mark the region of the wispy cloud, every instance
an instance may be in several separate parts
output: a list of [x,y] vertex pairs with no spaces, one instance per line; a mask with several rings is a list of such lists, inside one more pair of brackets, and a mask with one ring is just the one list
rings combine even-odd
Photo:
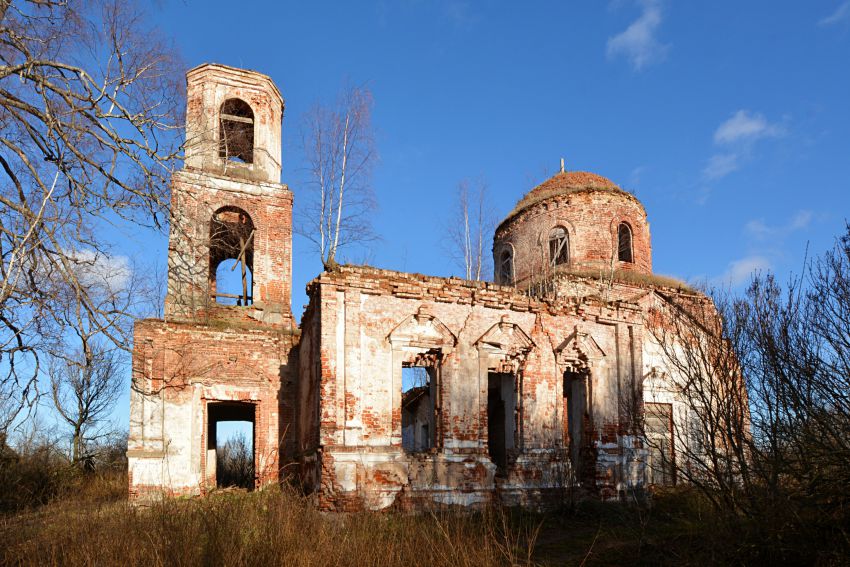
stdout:
[[72,264],[72,268],[81,284],[90,289],[106,292],[112,294],[120,292],[128,285],[132,275],[132,271],[129,260],[126,256],[118,255],[111,256],[89,249],[84,249],[76,251],[70,251],[66,253]]
[[785,223],[769,224],[762,218],[752,219],[743,226],[744,239],[749,250],[747,255],[729,263],[724,273],[712,280],[719,285],[728,285],[735,287],[748,282],[754,273],[773,269],[775,263],[782,263],[786,258],[786,242],[792,234],[807,229],[811,224],[815,217],[812,211],[805,209],[797,210]]
[[703,181],[714,181],[720,179],[741,168],[742,164],[750,154],[755,143],[762,139],[773,138],[781,136],[785,133],[784,127],[779,124],[770,122],[761,114],[742,109],[734,113],[731,117],[720,124],[716,130],[713,137],[714,144],[726,148],[721,152],[717,152],[709,158],[702,172]]
[[765,223],[763,219],[753,219],[746,223],[745,228],[746,233],[755,239],[761,241],[781,239],[796,231],[805,229],[810,225],[814,216],[811,210],[799,210],[794,215],[787,223],[776,226],[771,226]]
[[714,135],[714,143],[719,144],[729,144],[739,142],[752,142],[764,137],[775,137],[782,134],[782,128],[778,125],[769,123],[761,114],[750,112],[746,110],[739,110],[734,115],[719,126]]
[[738,154],[733,153],[714,154],[708,161],[702,172],[705,180],[711,181],[722,178],[740,168]]
[[763,256],[757,255],[752,255],[734,261],[730,263],[725,273],[717,279],[715,283],[722,284],[727,284],[733,287],[740,285],[748,281],[754,273],[770,270],[772,265],[769,259]]
[[819,25],[824,26],[831,26],[843,22],[850,21],[850,0],[848,0],[839,5],[833,13],[819,20]]
[[622,32],[608,39],[607,44],[607,54],[609,58],[624,56],[629,60],[635,70],[639,71],[649,65],[663,60],[670,46],[663,44],[656,38],[656,34],[663,20],[663,14],[660,0],[638,0],[642,11],[640,16]]

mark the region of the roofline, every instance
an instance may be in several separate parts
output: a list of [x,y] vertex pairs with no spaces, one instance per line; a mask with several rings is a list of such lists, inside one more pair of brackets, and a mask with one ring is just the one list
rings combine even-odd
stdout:
[[206,67],[217,68],[223,69],[231,72],[242,73],[247,73],[255,75],[267,80],[282,104],[284,103],[284,99],[280,91],[272,78],[268,75],[252,69],[247,69],[235,67],[218,63],[206,62],[189,69],[186,73],[187,79],[192,74]]
[[[569,193],[597,192],[615,192],[627,197],[634,201],[643,211],[646,216],[646,210],[641,201],[631,193],[617,186],[605,187],[583,186],[585,187],[568,187],[563,189],[537,201],[530,202],[522,207],[511,212],[496,226],[494,234],[500,230],[504,224],[517,217],[522,213],[534,206]],[[529,194],[543,184],[543,182],[530,190]],[[525,198],[525,195],[520,201]]]

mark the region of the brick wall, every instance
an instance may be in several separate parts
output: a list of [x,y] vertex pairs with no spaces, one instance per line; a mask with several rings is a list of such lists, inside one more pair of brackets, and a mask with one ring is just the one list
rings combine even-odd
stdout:
[[131,497],[143,496],[152,491],[179,494],[204,493],[214,481],[209,472],[207,445],[208,403],[224,401],[249,403],[255,407],[254,446],[258,485],[277,482],[282,464],[291,460],[294,447],[295,392],[297,371],[292,349],[298,338],[296,334],[266,329],[237,329],[144,320],[135,325],[130,429],[128,443],[131,477]]
[[[621,190],[608,188],[576,190],[560,195],[555,195],[527,207],[501,224],[494,237],[494,260],[497,267],[501,251],[508,247],[513,249],[515,280],[521,288],[531,278],[545,276],[552,272],[549,266],[549,231],[556,226],[565,227],[569,236],[570,266],[574,268],[596,270],[606,273],[612,270],[632,270],[648,274],[652,272],[651,244],[649,226],[644,208],[634,196]],[[631,226],[633,242],[633,263],[621,262],[617,259],[617,228],[622,221]]]
[[[307,286],[311,301],[303,327],[302,360],[307,350],[315,357],[318,344],[319,447],[313,467],[322,505],[329,508],[404,506],[420,501],[477,504],[499,498],[520,503],[564,486],[569,476],[563,433],[563,360],[580,358],[589,347],[575,337],[592,336],[595,351],[591,353],[592,394],[588,438],[594,452],[618,454],[617,442],[627,431],[621,423],[623,390],[634,388],[641,367],[641,306],[623,301],[605,304],[589,298],[539,302],[511,288],[493,284],[345,266],[334,272],[323,274]],[[401,447],[400,416],[401,364],[427,349],[440,352],[438,432],[441,440],[437,449],[424,453],[405,453]],[[499,473],[488,455],[487,375],[513,369],[516,381],[515,441],[507,470]],[[616,483],[618,462],[600,459],[599,488]],[[315,375],[300,382],[315,387]]]

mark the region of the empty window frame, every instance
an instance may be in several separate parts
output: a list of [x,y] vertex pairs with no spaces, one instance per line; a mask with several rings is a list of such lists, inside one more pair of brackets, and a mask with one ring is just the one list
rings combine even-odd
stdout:
[[510,373],[496,373],[490,372],[488,376],[487,420],[488,428],[488,453],[493,463],[497,465],[499,474],[504,473],[507,469],[509,453],[515,448],[517,422],[516,418],[517,412],[516,377]]
[[245,102],[239,99],[233,98],[225,101],[222,105],[220,111],[219,148],[219,156],[226,160],[247,163],[253,163],[254,134],[254,115],[250,106]]
[[437,447],[437,385],[435,368],[404,363],[402,370],[402,448],[407,452],[425,452]]
[[501,252],[499,256],[498,272],[499,276],[499,283],[503,285],[511,285],[513,282],[513,272],[514,268],[513,257],[513,252],[510,247],[506,247]]
[[549,245],[549,258],[551,266],[555,266],[569,263],[569,239],[567,231],[564,227],[558,226],[550,230],[548,239]]
[[644,429],[649,451],[648,473],[650,484],[666,486],[675,484],[675,457],[672,414],[672,405],[664,403],[645,403],[645,412]]
[[219,304],[245,306],[253,304],[253,265],[255,228],[250,217],[244,210],[235,207],[223,207],[214,214],[210,224],[210,266],[209,273],[211,298]]
[[618,227],[618,257],[619,261],[633,263],[632,231],[630,226],[626,223],[620,223]]
[[582,372],[566,371],[563,378],[563,439],[568,452],[574,478],[578,481],[584,480],[592,473],[593,463],[588,459],[589,453],[589,443],[586,433],[590,421],[589,390],[590,386],[587,373]]

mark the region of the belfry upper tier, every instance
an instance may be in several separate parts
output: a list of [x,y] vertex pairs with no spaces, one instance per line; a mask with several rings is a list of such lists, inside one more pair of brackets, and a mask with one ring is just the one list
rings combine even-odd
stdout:
[[525,287],[531,282],[554,273],[565,271],[594,274],[625,270],[650,274],[652,270],[650,231],[645,209],[637,198],[608,179],[594,173],[562,171],[534,188],[523,197],[497,228],[494,237],[494,263],[497,282]]

